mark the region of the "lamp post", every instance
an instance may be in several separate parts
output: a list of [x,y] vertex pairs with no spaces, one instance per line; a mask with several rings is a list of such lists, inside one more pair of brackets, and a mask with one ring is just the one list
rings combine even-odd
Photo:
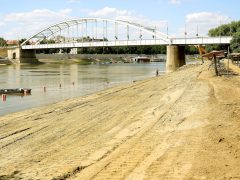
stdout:
[[168,22],[167,20],[166,22],[167,28],[166,26],[167,30],[166,28],[167,32],[167,37],[169,33]]
[[[161,25],[160,24],[158,28],[161,28],[161,27],[166,30],[162,30],[165,31],[168,38],[168,34],[169,34],[169,27],[168,26],[169,25],[167,20],[162,20],[158,22],[161,23]],[[155,29],[157,30],[157,27],[155,26],[156,28]],[[165,29],[166,28],[166,29]]]
[[232,36],[232,30],[231,23],[232,25],[231,21],[231,17],[228,17],[228,18],[230,22],[230,36]]
[[[221,20],[221,16],[219,19],[219,27],[220,27],[222,23]],[[219,29],[219,35],[221,38],[221,31]]]
[[230,36],[232,36],[232,30],[231,25],[232,23],[230,21]]
[[197,23],[197,28],[196,37],[200,36],[199,35],[198,30],[198,25]]
[[185,25],[185,29],[184,34],[186,38],[187,35],[187,31],[186,22]]
[[184,31],[185,39],[185,45],[186,43],[187,30],[186,24],[185,22],[185,33]]

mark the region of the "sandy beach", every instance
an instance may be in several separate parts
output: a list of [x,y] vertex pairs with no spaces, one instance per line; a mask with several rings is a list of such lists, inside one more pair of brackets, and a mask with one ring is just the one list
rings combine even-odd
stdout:
[[136,82],[126,85],[121,85],[90,95],[12,114],[0,117],[0,180],[15,179],[52,179],[56,180],[71,179],[87,180],[92,179],[123,179],[132,180],[153,179],[157,180],[166,179],[240,179],[240,75],[215,77],[212,69],[208,70],[208,63],[204,65],[190,65],[180,68],[177,72]]

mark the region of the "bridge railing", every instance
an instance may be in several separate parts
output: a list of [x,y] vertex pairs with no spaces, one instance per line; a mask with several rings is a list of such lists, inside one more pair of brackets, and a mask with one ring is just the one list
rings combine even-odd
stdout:
[[128,40],[110,41],[92,42],[79,42],[65,43],[51,44],[47,44],[29,45],[24,45],[23,44],[22,49],[42,49],[61,48],[71,48],[90,47],[103,47],[122,46],[132,46],[151,45],[166,45],[170,44],[162,40],[156,40],[151,39],[147,40]]
[[217,44],[229,44],[232,38],[233,37],[198,37],[194,38],[175,38],[169,39],[169,42],[164,41],[159,39],[155,39],[137,40],[126,40],[110,41],[90,42],[71,42],[67,43],[47,44],[28,45],[24,45],[23,44],[22,49],[44,49],[65,48],[70,48],[91,47],[102,47],[123,46],[131,46],[152,45],[196,45]]
[[211,44],[229,44],[232,38],[233,37],[225,36],[220,36],[218,37],[203,37],[187,38],[176,38],[172,39],[172,44],[179,45],[195,45],[204,44],[202,45]]

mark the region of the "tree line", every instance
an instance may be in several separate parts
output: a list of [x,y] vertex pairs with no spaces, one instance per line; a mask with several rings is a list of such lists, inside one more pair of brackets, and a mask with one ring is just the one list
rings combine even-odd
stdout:
[[0,37],[0,47],[6,47],[7,46],[7,42],[4,38]]
[[[77,48],[77,49],[78,54],[144,54],[148,55],[155,54],[166,54],[166,46],[162,45],[152,45],[148,46],[146,45],[144,46],[127,46],[107,47],[83,47]],[[70,49],[63,48],[61,49],[51,49],[41,50],[37,50],[37,53],[43,53],[47,54],[58,53],[61,51],[61,53],[69,53],[70,51]],[[198,49],[193,46],[186,46],[185,50],[186,54],[196,54],[198,53]],[[42,41],[41,40],[40,44],[51,44],[55,43],[55,41],[51,39],[49,40],[46,39]]]
[[[233,38],[230,43],[230,50],[233,52],[240,52],[240,21],[233,21],[233,22],[226,24],[224,24],[216,28],[210,29],[208,34],[210,37],[225,36],[233,36]],[[209,52],[213,50],[226,50],[228,49],[228,45],[207,45],[206,48],[207,51]]]

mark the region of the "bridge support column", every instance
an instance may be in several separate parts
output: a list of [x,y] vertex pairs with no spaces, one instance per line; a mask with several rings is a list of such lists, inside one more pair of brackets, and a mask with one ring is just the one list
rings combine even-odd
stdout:
[[167,56],[166,67],[166,71],[167,73],[175,71],[180,67],[186,64],[185,57],[185,48],[184,46],[180,46],[170,45],[168,46],[167,47]]
[[37,58],[36,60],[36,51],[34,50],[26,50],[22,49],[19,47],[15,47],[8,49],[8,59],[13,62],[16,63],[37,63],[39,62]]

